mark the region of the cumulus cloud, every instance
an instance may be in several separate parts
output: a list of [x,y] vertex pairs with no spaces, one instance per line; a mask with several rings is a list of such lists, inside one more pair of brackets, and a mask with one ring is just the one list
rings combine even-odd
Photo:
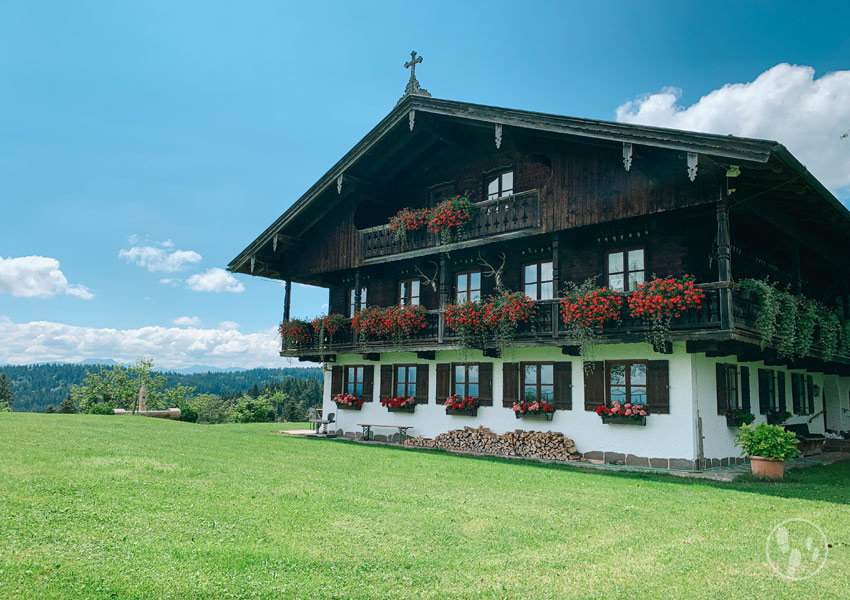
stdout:
[[165,285],[176,286],[180,284],[181,280],[178,278],[161,278],[158,283]]
[[191,317],[185,316],[172,319],[172,323],[179,326],[194,327],[199,327],[201,324],[201,319],[196,316]]
[[621,122],[776,140],[786,146],[825,185],[835,191],[850,186],[850,143],[839,136],[850,128],[850,70],[833,72],[816,79],[813,67],[779,64],[761,74],[753,82],[733,83],[712,91],[690,106],[680,105],[681,89],[666,88],[657,93],[645,95],[619,106],[616,111],[616,119]]
[[219,323],[218,328],[224,330],[237,330],[239,327],[239,323],[232,321],[223,321]]
[[[175,272],[183,270],[202,260],[202,256],[195,251],[175,250],[173,242],[169,240],[162,242],[153,242],[143,245],[138,236],[133,235],[128,238],[132,246],[128,249],[120,249],[119,257],[125,259],[128,263],[132,263],[144,268],[151,272]],[[160,280],[167,283],[171,280]]]
[[186,283],[189,289],[200,292],[225,292],[240,293],[245,291],[244,285],[240,282],[229,272],[221,268],[212,268],[204,272],[193,275],[188,278]]
[[90,299],[95,296],[83,285],[70,285],[61,270],[59,261],[53,258],[38,256],[25,256],[27,257],[6,258],[0,257],[0,293],[7,293],[16,297],[33,298],[45,298],[62,294],[75,296],[84,299]]
[[7,317],[0,317],[0,364],[26,364],[40,362],[79,362],[89,359],[111,359],[121,363],[132,363],[140,356],[152,357],[158,367],[177,369],[199,364],[225,368],[233,366],[246,368],[259,367],[281,367],[296,364],[279,357],[280,339],[275,329],[244,334],[236,330],[165,327],[144,327],[136,329],[120,329],[80,327],[59,323],[42,321],[15,323]]

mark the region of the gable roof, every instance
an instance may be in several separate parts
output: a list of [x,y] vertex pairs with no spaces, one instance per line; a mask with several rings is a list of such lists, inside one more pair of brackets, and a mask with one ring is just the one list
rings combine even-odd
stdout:
[[564,116],[461,102],[408,94],[365,136],[259,236],[228,264],[228,271],[243,272],[250,260],[279,233],[285,233],[286,228],[298,217],[308,211],[321,194],[331,186],[404,120],[414,119],[417,112],[428,113],[482,123],[488,123],[562,135],[568,138],[586,138],[694,153],[736,161],[765,164],[773,157],[791,175],[802,180],[836,212],[836,216],[850,226],[850,212],[781,144],[775,141],[695,132]]

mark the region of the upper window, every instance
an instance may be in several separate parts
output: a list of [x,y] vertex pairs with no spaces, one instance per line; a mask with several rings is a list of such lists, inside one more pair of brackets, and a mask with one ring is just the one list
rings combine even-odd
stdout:
[[553,281],[553,261],[542,262],[525,265],[523,272],[523,289],[525,294],[533,300],[548,300],[554,298]]
[[614,361],[606,363],[609,405],[615,401],[622,405],[628,403],[645,406],[647,397],[647,361]]
[[490,200],[514,194],[514,171],[506,171],[488,179],[487,188],[487,199]]
[[479,394],[479,366],[476,364],[455,364],[453,367],[453,389],[454,393],[461,397],[465,397],[469,396],[478,398]]
[[404,365],[398,365],[396,368],[396,396],[405,398],[416,397],[416,366]]
[[362,395],[364,388],[364,377],[365,367],[361,366],[350,366],[346,368],[346,374],[345,389],[347,393],[357,395]]
[[523,398],[524,402],[545,401],[550,404],[554,401],[554,365],[551,363],[539,363],[537,364],[524,364],[522,372],[522,382]]
[[457,303],[470,302],[481,299],[481,271],[470,271],[456,274],[456,299]]
[[399,282],[399,304],[403,306],[411,305],[412,307],[420,304],[420,279],[410,279],[408,280],[403,280]]
[[644,249],[634,249],[610,252],[606,256],[607,281],[610,288],[619,291],[634,291],[638,284],[644,283],[645,279]]
[[[357,309],[355,305],[355,289],[355,288],[349,288],[348,297],[349,295],[349,307],[348,314],[349,318],[352,318]],[[361,309],[367,306],[367,286],[361,286],[360,309]]]

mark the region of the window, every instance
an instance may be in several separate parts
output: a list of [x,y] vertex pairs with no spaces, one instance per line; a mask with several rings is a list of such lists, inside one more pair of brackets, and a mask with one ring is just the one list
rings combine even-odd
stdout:
[[487,199],[490,200],[506,196],[511,196],[514,192],[514,175],[513,171],[506,171],[488,179],[487,188]]
[[542,262],[525,265],[523,271],[523,292],[533,300],[548,300],[554,298],[553,281],[553,261]]
[[552,363],[532,364],[528,363],[523,365],[522,376],[522,395],[523,401],[532,402],[541,400],[551,404],[554,402],[554,366]]
[[724,364],[718,363],[716,366],[717,390],[717,402],[718,414],[725,414],[730,410],[740,409],[738,389],[738,370],[737,365],[731,364]]
[[609,405],[615,401],[622,405],[628,403],[640,405],[645,405],[647,400],[647,361],[618,361],[606,363],[608,378],[608,401]]
[[778,396],[777,375],[776,371],[765,369],[758,369],[759,389],[759,410],[761,414],[766,414],[771,411],[778,410]]
[[410,279],[408,280],[403,280],[399,282],[399,304],[403,306],[415,306],[420,304],[420,279]]
[[416,371],[417,369],[415,365],[397,365],[395,371],[395,391],[397,397],[407,398],[416,396],[416,380],[417,376]]
[[346,393],[363,396],[364,391],[364,377],[365,367],[361,366],[346,366],[345,389]]
[[798,373],[791,373],[791,380],[793,407],[793,413],[799,415],[807,415],[814,413],[814,392],[813,377]]
[[[356,310],[355,303],[355,288],[351,287],[353,288],[349,288],[349,318],[353,317]],[[361,309],[367,306],[367,286],[361,286],[361,290],[360,307]]]
[[453,367],[453,393],[463,397],[471,396],[472,397],[479,397],[479,366],[476,364],[455,364]]
[[610,252],[606,255],[606,263],[608,287],[618,291],[632,291],[636,289],[637,285],[645,281],[645,271],[644,248]]
[[457,303],[470,302],[481,299],[481,271],[470,271],[456,274],[456,299]]

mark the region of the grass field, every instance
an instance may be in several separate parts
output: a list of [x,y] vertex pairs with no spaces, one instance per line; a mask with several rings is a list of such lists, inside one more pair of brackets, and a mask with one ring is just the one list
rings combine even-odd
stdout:
[[[480,459],[331,440],[312,440],[276,435],[280,424],[203,426],[141,418],[64,415],[0,414],[0,598],[812,598],[848,598],[850,589],[850,462],[792,472],[784,484],[746,481],[728,484],[679,479],[667,475],[599,472],[499,459]],[[832,546],[825,569],[809,580],[794,582],[776,576],[765,560],[765,541],[774,525],[790,517],[804,517],[822,526]]]

